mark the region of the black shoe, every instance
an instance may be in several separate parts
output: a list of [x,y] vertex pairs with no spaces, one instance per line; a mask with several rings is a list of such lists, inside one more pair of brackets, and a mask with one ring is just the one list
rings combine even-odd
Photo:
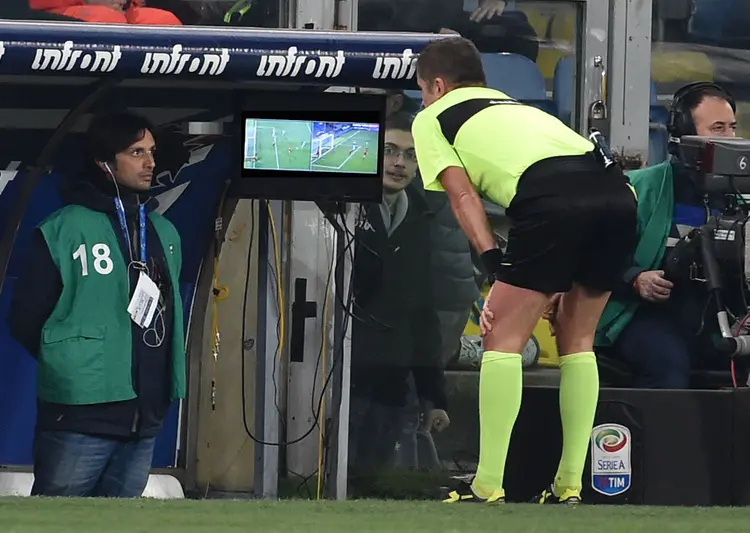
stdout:
[[443,503],[474,503],[497,504],[501,504],[505,502],[504,490],[496,490],[488,499],[481,498],[475,494],[470,484],[464,481],[459,483],[457,488],[449,493],[447,498],[443,500]]
[[575,506],[581,503],[580,490],[566,489],[561,496],[558,497],[554,492],[552,484],[539,495],[534,497],[531,501],[531,503],[542,504],[559,504]]

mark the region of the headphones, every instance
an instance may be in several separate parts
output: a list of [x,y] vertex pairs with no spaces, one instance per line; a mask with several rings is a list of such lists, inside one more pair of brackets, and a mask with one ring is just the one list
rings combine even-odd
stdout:
[[731,94],[723,88],[713,83],[707,82],[696,82],[684,86],[675,93],[670,108],[667,123],[667,131],[669,135],[671,144],[682,136],[696,134],[696,129],[693,120],[691,110],[685,107],[685,100],[690,96],[703,91],[712,90],[718,93],[727,100],[735,114],[736,112],[736,103]]

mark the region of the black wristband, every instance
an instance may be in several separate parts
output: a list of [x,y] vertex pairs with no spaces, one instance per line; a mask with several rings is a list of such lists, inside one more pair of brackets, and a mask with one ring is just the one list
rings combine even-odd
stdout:
[[480,257],[487,273],[488,274],[493,277],[500,271],[504,256],[503,251],[499,248],[493,248],[482,253]]

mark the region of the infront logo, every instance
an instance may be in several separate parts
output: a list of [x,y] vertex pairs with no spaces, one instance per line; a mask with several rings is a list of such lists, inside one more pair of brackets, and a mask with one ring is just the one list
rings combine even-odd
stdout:
[[219,53],[198,53],[192,54],[183,51],[182,45],[175,44],[170,53],[162,52],[147,52],[141,67],[141,74],[154,74],[177,75],[185,71],[199,75],[217,76],[222,74],[230,61],[229,49],[223,48],[216,51]]
[[335,55],[315,55],[311,52],[300,51],[296,46],[288,47],[286,54],[272,54],[262,55],[256,72],[256,76],[267,77],[295,77],[300,73],[317,78],[336,78],[341,72],[346,60],[343,50],[338,50]]
[[[77,70],[98,73],[108,73],[114,71],[122,57],[120,46],[115,45],[112,51],[97,50],[93,51],[75,50],[73,41],[66,41],[61,48],[41,48],[36,50],[32,66],[32,70],[70,71]],[[0,47],[0,58],[4,49]]]
[[413,53],[413,49],[406,48],[400,56],[384,57],[377,57],[372,76],[375,79],[412,79],[416,73],[416,69],[417,55]]

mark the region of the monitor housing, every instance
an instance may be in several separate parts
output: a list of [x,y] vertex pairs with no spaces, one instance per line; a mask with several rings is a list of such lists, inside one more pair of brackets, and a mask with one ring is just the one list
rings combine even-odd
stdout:
[[381,95],[303,91],[257,91],[248,98],[239,117],[238,177],[232,183],[232,195],[240,197],[285,200],[304,200],[328,202],[357,202],[380,201],[382,197],[382,179],[385,120],[385,97]]

